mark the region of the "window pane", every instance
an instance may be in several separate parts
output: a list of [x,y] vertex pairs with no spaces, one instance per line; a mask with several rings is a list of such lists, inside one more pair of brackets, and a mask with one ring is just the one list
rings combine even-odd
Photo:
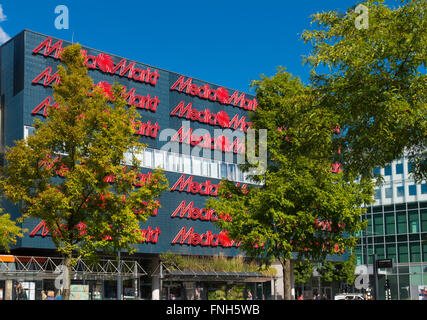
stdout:
[[411,196],[415,196],[416,194],[416,185],[409,185],[409,195]]
[[420,249],[420,245],[417,241],[416,243],[410,243],[410,252],[411,262],[420,262],[421,260]]
[[149,149],[145,149],[147,150],[144,150],[143,161],[145,167],[153,167],[153,151]]
[[421,194],[427,194],[427,184],[422,184],[421,187]]
[[396,171],[396,174],[403,174],[403,163],[398,163],[400,164],[396,164],[396,169],[395,167]]
[[398,262],[402,263],[403,262],[408,262],[408,248],[406,243],[402,243],[404,244],[398,244]]
[[221,174],[220,178],[222,179],[223,178],[227,178],[227,164],[223,163],[220,164],[221,168]]
[[154,152],[155,158],[155,167],[165,168],[164,163],[164,152],[163,152],[159,150],[155,150],[155,154]]
[[376,189],[375,192],[375,198],[373,199],[377,200],[380,200],[381,198],[381,189]]
[[199,158],[193,157],[192,160],[192,174],[199,175],[201,175],[201,159]]
[[382,235],[384,231],[383,224],[383,220],[382,215],[374,215],[374,229],[375,235]]
[[395,259],[394,260],[395,263],[396,261],[396,245],[394,244],[386,244],[386,252],[387,258]]
[[210,160],[206,159],[202,159],[201,162],[202,160],[202,175],[208,177],[210,176]]
[[385,223],[385,233],[388,234],[395,234],[395,227],[394,214],[392,213],[387,213],[384,215]]
[[417,211],[413,211],[408,213],[409,227],[409,232],[411,233],[415,233],[419,232],[419,228],[418,213]]
[[420,210],[421,222],[421,226],[422,232],[427,232],[427,211],[426,209],[422,209]]
[[390,199],[391,197],[392,199],[393,193],[393,189],[391,188],[386,188],[385,191],[385,197]]
[[398,188],[397,186],[397,197],[404,197],[404,188],[403,186],[399,186]]
[[407,233],[407,229],[406,214],[405,212],[397,213],[396,219],[397,221],[397,232],[398,234]]
[[[427,242],[425,245],[423,242],[422,246],[423,250],[423,262],[427,262]],[[427,275],[426,273],[425,275]]]
[[186,173],[191,174],[192,172],[192,170],[191,157],[187,155],[183,155],[183,171]]
[[383,245],[379,246],[375,246],[375,252],[377,255],[377,259],[383,259],[385,256],[384,249]]
[[373,171],[375,175],[380,175],[381,173],[380,169],[381,168],[377,167],[373,169],[375,170]]
[[215,161],[211,161],[211,176],[214,178],[219,178],[218,169],[219,166],[217,162]]
[[385,174],[385,176],[391,176],[392,170],[391,171],[391,166],[389,165],[384,168]]

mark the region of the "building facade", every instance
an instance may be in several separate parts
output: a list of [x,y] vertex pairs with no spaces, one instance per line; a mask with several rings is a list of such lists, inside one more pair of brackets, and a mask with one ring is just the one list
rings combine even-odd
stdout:
[[384,182],[375,192],[375,203],[368,208],[368,213],[362,218],[368,220],[367,230],[359,234],[359,241],[356,247],[357,265],[371,264],[368,269],[371,276],[370,283],[373,284],[372,269],[373,254],[377,255],[377,259],[394,259],[394,268],[379,269],[378,282],[380,300],[386,298],[385,285],[387,278],[390,286],[391,299],[427,299],[422,293],[427,287],[427,183],[416,184],[410,177],[411,165],[407,158],[402,158],[383,168],[376,168],[374,173],[381,174],[384,178]]
[[[82,47],[82,53],[94,84],[103,86],[118,83],[125,86],[124,95],[128,105],[134,105],[142,117],[141,123],[136,123],[136,133],[147,147],[142,156],[141,181],[149,180],[152,169],[163,168],[171,188],[158,199],[162,207],[140,227],[146,236],[146,241],[138,246],[138,253],[132,259],[138,259],[138,265],[147,272],[139,277],[137,286],[130,279],[128,285],[137,289],[139,297],[158,299],[169,298],[171,289],[182,298],[194,288],[196,280],[185,283],[166,283],[158,255],[166,252],[194,256],[208,256],[223,255],[229,257],[242,255],[237,242],[224,242],[220,236],[221,231],[211,222],[227,218],[205,208],[205,202],[208,197],[216,196],[220,179],[226,178],[244,187],[250,182],[237,166],[240,158],[245,155],[245,141],[246,131],[250,126],[249,113],[257,108],[257,103],[254,96],[241,92],[86,47]],[[25,138],[34,131],[34,119],[45,119],[48,106],[54,106],[52,85],[60,81],[57,71],[62,50],[71,43],[31,31],[25,30],[0,47],[1,146],[2,156],[6,146],[12,146],[16,140]],[[28,231],[12,250],[14,255],[39,256],[49,257],[56,251],[43,220],[27,219],[23,225]],[[96,292],[104,298],[114,298],[115,292],[113,278],[100,284],[96,283],[82,289],[90,291],[91,297]],[[2,207],[14,218],[20,216],[19,210],[4,199]],[[263,292],[272,297],[271,278],[260,281]],[[2,289],[6,291],[11,284],[4,282]],[[236,280],[246,283],[249,278],[242,277]],[[200,275],[196,281],[203,282],[204,278]],[[30,287],[38,284],[26,283]]]

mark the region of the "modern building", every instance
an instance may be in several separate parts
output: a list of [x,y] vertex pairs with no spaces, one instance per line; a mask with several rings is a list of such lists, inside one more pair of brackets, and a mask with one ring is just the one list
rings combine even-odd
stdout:
[[[385,284],[387,278],[390,285],[391,298],[400,300],[411,299],[417,300],[423,298],[421,291],[426,292],[427,284],[427,183],[416,184],[410,176],[411,164],[406,157],[395,161],[386,167],[376,169],[374,173],[381,174],[384,178],[384,182],[375,192],[375,203],[369,207],[367,215],[363,218],[368,220],[368,226],[365,232],[359,233],[359,241],[356,247],[357,265],[370,264],[369,273],[373,273],[372,264],[373,256],[375,253],[378,259],[394,259],[394,268],[379,269],[379,299],[385,299]],[[373,276],[369,282],[373,283]]]
[[[250,182],[237,166],[238,160],[245,152],[245,134],[250,125],[249,112],[257,108],[256,98],[251,95],[90,48],[82,47],[86,65],[95,84],[106,85],[116,82],[125,86],[125,95],[128,105],[134,105],[143,117],[137,132],[142,142],[149,145],[144,152],[141,179],[150,179],[150,172],[156,167],[164,168],[171,190],[160,196],[161,209],[141,227],[146,236],[146,241],[138,246],[138,253],[130,257],[122,253],[121,269],[113,257],[107,257],[95,268],[82,261],[74,270],[72,281],[76,290],[75,294],[91,298],[117,298],[117,278],[123,280],[123,295],[148,299],[170,299],[172,294],[180,299],[191,299],[199,289],[207,293],[224,284],[238,283],[252,290],[258,297],[275,298],[281,294],[275,286],[277,278],[264,276],[259,273],[235,274],[199,273],[185,274],[184,270],[179,274],[166,270],[159,259],[159,254],[169,252],[191,256],[217,256],[235,257],[242,254],[236,241],[226,243],[221,240],[220,233],[212,221],[223,217],[205,208],[205,200],[210,196],[216,196],[220,179],[227,178],[242,186]],[[6,146],[12,146],[15,140],[24,139],[33,132],[34,119],[45,119],[48,106],[54,105],[52,85],[60,81],[57,72],[62,49],[71,43],[25,29],[0,47],[0,144],[2,156]],[[31,297],[38,300],[41,290],[52,290],[61,263],[44,222],[36,219],[27,219],[23,225],[28,231],[12,250],[12,255],[0,257],[0,297],[11,298],[13,281],[20,278]],[[15,218],[21,215],[16,207],[4,200],[2,207]],[[201,141],[196,147],[194,141]]]

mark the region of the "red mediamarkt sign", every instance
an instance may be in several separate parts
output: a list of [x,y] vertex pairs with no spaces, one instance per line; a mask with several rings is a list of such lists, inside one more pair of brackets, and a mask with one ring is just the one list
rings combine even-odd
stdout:
[[236,242],[228,238],[226,232],[222,231],[218,234],[215,234],[211,231],[206,231],[206,233],[201,234],[194,232],[194,228],[192,227],[187,231],[187,227],[182,227],[181,229],[172,241],[172,244],[183,244],[195,246],[207,246],[216,247],[220,245],[224,247],[239,247],[242,242]]
[[223,87],[220,87],[216,89],[213,89],[207,84],[203,86],[199,86],[193,83],[192,84],[193,79],[189,77],[186,81],[184,76],[180,76],[174,84],[170,88],[170,90],[175,90],[194,96],[212,101],[216,101],[221,103],[230,105],[237,106],[246,110],[250,110],[254,111],[257,107],[257,103],[256,99],[246,99],[244,93],[239,93],[239,91],[235,91],[230,97],[228,90]]
[[[126,77],[133,80],[149,84],[155,86],[159,77],[157,70],[151,71],[150,68],[145,69],[135,68],[135,62],[130,62],[127,65],[127,60],[123,58],[119,63],[115,64],[111,56],[104,53],[101,53],[96,56],[92,55],[88,55],[86,50],[82,50],[82,54],[85,58],[85,65],[90,69],[97,69],[105,73],[114,74],[122,77]],[[33,50],[33,54],[39,54],[52,57],[55,59],[61,59],[61,55],[64,49],[62,40],[59,40],[52,46],[52,38],[48,37],[43,41]]]
[[[161,231],[158,226],[154,229],[150,226],[146,229],[140,229],[139,232],[145,237],[143,242],[148,243],[153,243],[153,244],[157,243]],[[48,236],[50,232],[47,227],[45,220],[41,220],[39,224],[30,232],[30,238],[38,235],[44,237]],[[79,223],[76,227],[79,231],[81,236],[87,232],[85,230],[87,226],[83,223]],[[112,240],[111,236],[106,236],[101,239],[104,240]],[[55,231],[54,234],[56,235],[58,231]],[[39,234],[40,229],[41,233]]]
[[[185,181],[186,175],[182,174],[176,182],[171,189],[171,191],[177,191],[177,187],[181,192],[183,191],[189,193],[213,196],[217,196],[218,194],[219,185],[212,184],[210,180],[206,180],[204,183],[200,183],[193,181],[194,176],[189,176]],[[245,194],[250,190],[247,190],[247,184],[243,184],[241,188],[242,192]],[[236,187],[240,187],[240,183],[236,183]]]
[[185,218],[194,220],[211,221],[216,221],[219,219],[229,221],[231,221],[231,217],[229,215],[217,214],[215,210],[211,209],[202,208],[202,209],[194,206],[194,202],[192,201],[187,205],[185,200],[180,203],[180,204],[172,214],[171,217],[174,218],[174,217]]
[[235,138],[232,144],[229,140],[226,135],[221,135],[217,137],[213,137],[208,133],[202,136],[193,133],[193,129],[182,126],[171,138],[171,142],[177,142],[214,150],[219,149],[223,152],[245,153],[245,143],[240,141],[238,137]]
[[176,107],[170,114],[172,116],[176,116],[181,118],[185,118],[191,120],[211,125],[216,125],[225,128],[232,128],[236,131],[238,129],[245,132],[251,128],[252,123],[246,121],[246,117],[242,116],[239,120],[239,115],[237,114],[230,120],[229,115],[224,111],[220,111],[217,113],[212,113],[208,108],[203,111],[199,111],[193,108],[192,103],[188,103],[185,107],[185,101],[181,101]]

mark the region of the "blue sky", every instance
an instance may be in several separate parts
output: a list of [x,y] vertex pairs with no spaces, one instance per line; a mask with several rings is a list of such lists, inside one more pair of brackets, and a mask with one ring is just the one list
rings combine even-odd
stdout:
[[[344,11],[349,7],[358,4],[360,0],[335,0],[273,1],[269,0],[255,1],[250,0],[244,1],[237,0],[195,1],[128,0],[116,1],[48,0],[38,1],[0,0],[0,40],[8,36],[12,37],[25,28],[70,41],[72,37],[80,44],[165,69],[249,93],[249,81],[259,78],[260,74],[273,75],[278,65],[283,66],[306,82],[308,78],[309,68],[302,65],[303,55],[309,53],[310,48],[300,40],[301,33],[310,27],[310,15],[317,12],[335,10]],[[57,5],[66,5],[69,10],[69,30],[56,30],[54,22],[57,16],[54,11]]]

